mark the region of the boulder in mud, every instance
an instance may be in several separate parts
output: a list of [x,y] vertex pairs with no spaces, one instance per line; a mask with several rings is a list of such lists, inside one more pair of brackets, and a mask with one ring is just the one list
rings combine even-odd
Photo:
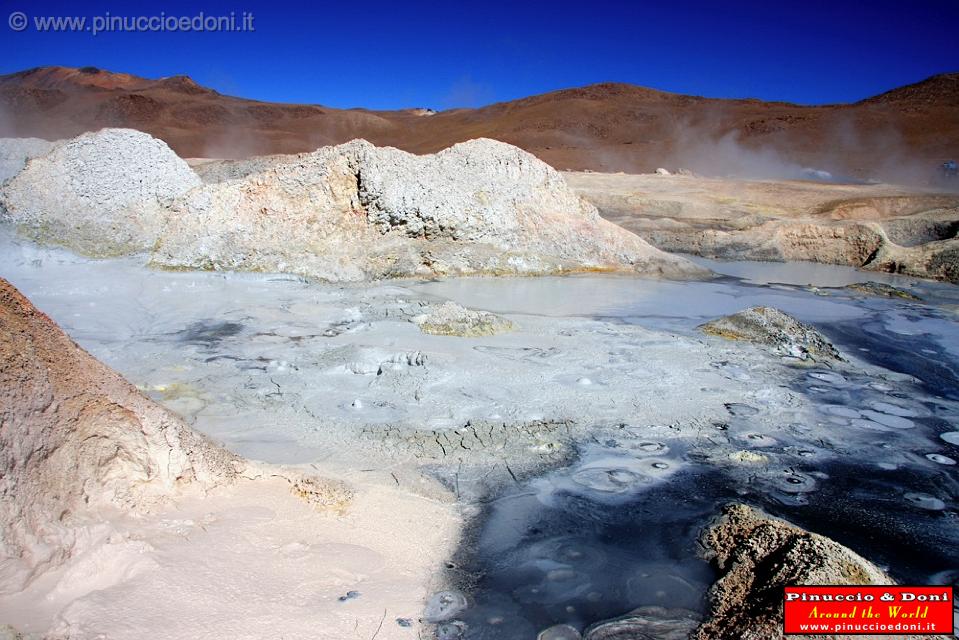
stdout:
[[[731,504],[725,508],[722,516],[701,535],[700,543],[705,550],[706,559],[714,563],[721,574],[708,593],[709,602],[707,619],[690,638],[694,640],[773,640],[782,639],[783,587],[790,585],[888,585],[896,584],[886,573],[858,554],[835,541],[772,517],[757,509],[741,504]],[[807,636],[789,636],[810,640]]]
[[893,298],[919,302],[920,298],[906,290],[883,283],[871,281],[849,284],[844,288],[861,294],[880,297]]
[[778,355],[808,363],[828,363],[845,361],[838,350],[820,333],[815,329],[774,308],[758,306],[750,308],[732,315],[717,319],[704,324],[700,328],[704,333],[732,340],[746,341],[765,346]]
[[508,332],[514,329],[513,323],[506,319],[491,313],[466,308],[451,301],[432,306],[428,312],[412,318],[412,322],[418,326],[422,332],[434,335],[470,337],[490,336]]

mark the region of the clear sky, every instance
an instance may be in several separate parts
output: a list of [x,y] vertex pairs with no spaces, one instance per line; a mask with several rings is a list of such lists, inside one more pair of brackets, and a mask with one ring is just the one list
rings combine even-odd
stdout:
[[[42,65],[93,66],[150,77],[183,74],[224,93],[265,100],[379,108],[476,106],[574,86],[606,81],[626,82],[670,91],[717,97],[750,97],[806,103],[851,102],[940,72],[959,71],[959,0],[908,0],[718,2],[667,0],[620,2],[496,2],[340,0],[293,3],[242,0],[195,3],[81,2],[58,3],[33,0],[0,0],[0,74]],[[36,17],[63,16],[195,16],[202,10],[207,16],[252,13],[255,31],[242,33],[37,32]],[[15,10],[27,15],[27,28],[18,32],[9,27]]]

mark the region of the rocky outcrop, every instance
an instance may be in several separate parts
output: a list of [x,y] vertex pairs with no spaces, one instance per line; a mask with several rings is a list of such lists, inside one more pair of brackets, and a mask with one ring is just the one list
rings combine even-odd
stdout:
[[84,521],[85,514],[97,508],[147,509],[189,486],[207,489],[230,481],[242,470],[243,462],[190,430],[179,419],[140,394],[134,387],[87,354],[5,280],[0,280],[0,498],[0,574],[5,588],[24,584],[38,570],[61,563],[74,543],[75,526]]
[[678,278],[707,276],[708,272],[679,257],[660,252],[637,236],[601,219],[596,209],[571,191],[560,174],[530,154],[504,143],[483,139],[468,141],[431,155],[418,156],[390,148],[378,148],[361,140],[304,154],[198,164],[207,184],[161,142],[132,130],[106,129],[57,144],[50,153],[30,161],[5,187],[0,198],[7,211],[3,216],[32,238],[100,256],[152,250],[152,264],[162,268],[273,271],[294,273],[330,281],[348,281],[441,274],[540,274],[576,271],[623,271]]
[[[782,639],[783,587],[790,585],[885,585],[896,584],[886,573],[853,551],[826,537],[807,531],[742,504],[732,504],[725,508],[722,517],[702,534],[700,542],[706,552],[706,559],[716,564],[721,576],[710,589],[707,619],[690,638],[694,640],[775,640]],[[789,636],[802,640],[810,640],[812,636]]]
[[[885,245],[877,253],[869,268],[885,272],[925,278],[931,278],[959,284],[959,239],[952,238],[911,247],[904,247],[892,244]],[[956,217],[959,221],[959,212]]]
[[47,154],[29,160],[21,171],[7,182],[0,194],[5,219],[17,225],[21,232],[37,241],[63,245],[85,254],[96,256],[114,255],[146,250],[152,247],[166,221],[167,209],[174,199],[200,184],[200,179],[165,143],[139,131],[124,129],[105,129],[57,143]]
[[[790,220],[764,221],[744,229],[733,229],[720,224],[713,228],[704,228],[703,222],[691,227],[658,221],[655,228],[643,229],[628,226],[656,246],[665,250],[727,260],[804,261],[850,266],[878,272],[898,274],[957,283],[959,279],[959,241],[954,238],[938,239],[913,246],[900,246],[890,239],[882,223],[873,221],[820,222]],[[959,223],[959,208],[952,211],[952,221]],[[939,227],[931,220],[927,226]],[[941,225],[946,230],[955,228],[948,225]]]
[[904,274],[959,283],[959,195],[930,192],[925,189],[879,184],[830,184],[796,181],[714,179],[688,176],[653,176],[567,172],[566,177],[575,190],[596,205],[606,218],[634,232],[660,249],[726,260],[805,261],[851,266],[876,271]]
[[753,307],[738,313],[711,321],[699,327],[704,333],[732,340],[746,341],[765,346],[777,355],[807,363],[832,363],[844,360],[840,353],[823,335],[813,328],[798,321],[786,314],[776,309],[768,307]]
[[[661,253],[636,236],[602,220],[594,208],[573,193],[558,173],[534,157],[510,145],[489,140],[472,140],[431,155],[419,156],[358,141],[295,156],[280,156],[264,161],[240,161],[232,170],[222,163],[206,173],[212,181],[177,201],[152,259],[160,267],[272,271],[289,271],[333,281],[444,274],[535,274],[590,270],[626,270],[673,277],[701,276],[704,272],[683,259]],[[239,178],[220,180],[231,173]]]
[[38,138],[0,138],[0,185],[21,171],[29,159],[45,154],[52,148],[54,143]]
[[436,335],[467,337],[489,336],[508,332],[513,330],[513,323],[506,319],[491,313],[469,309],[450,301],[430,307],[427,312],[414,317],[410,320],[415,324],[425,333]]

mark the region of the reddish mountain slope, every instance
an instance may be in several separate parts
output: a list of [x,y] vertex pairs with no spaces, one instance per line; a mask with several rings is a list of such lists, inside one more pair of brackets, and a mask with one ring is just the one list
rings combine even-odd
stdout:
[[524,147],[558,168],[637,172],[680,165],[711,173],[764,173],[804,166],[862,176],[934,172],[937,163],[959,155],[959,74],[943,74],[854,104],[811,107],[755,100],[712,99],[668,93],[626,84],[611,83],[558,91],[476,109],[457,109],[424,116],[420,110],[389,111],[343,110],[319,106],[266,103],[223,95],[181,76],[152,80],[90,68],[46,67],[0,76],[0,134],[59,138],[106,126],[137,127],[165,140],[182,156],[239,157],[256,154],[298,152],[359,137],[417,152],[434,151],[469,138],[491,137]]

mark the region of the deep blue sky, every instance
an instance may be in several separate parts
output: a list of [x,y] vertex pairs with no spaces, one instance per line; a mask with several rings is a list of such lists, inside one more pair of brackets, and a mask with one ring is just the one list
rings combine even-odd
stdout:
[[[79,2],[59,3],[30,0],[0,0],[0,74],[40,65],[94,66],[151,77],[185,74],[224,93],[265,100],[379,108],[473,106],[602,81],[628,82],[670,91],[718,97],[754,97],[808,103],[853,101],[942,72],[959,70],[959,0],[898,1],[702,2],[665,0],[622,2],[438,2],[359,0],[318,1],[302,6],[258,0],[194,3]],[[20,10],[32,18],[47,15],[193,15],[202,10],[208,15],[253,12],[254,33],[37,33],[32,24],[20,33],[8,28],[9,13]]]

